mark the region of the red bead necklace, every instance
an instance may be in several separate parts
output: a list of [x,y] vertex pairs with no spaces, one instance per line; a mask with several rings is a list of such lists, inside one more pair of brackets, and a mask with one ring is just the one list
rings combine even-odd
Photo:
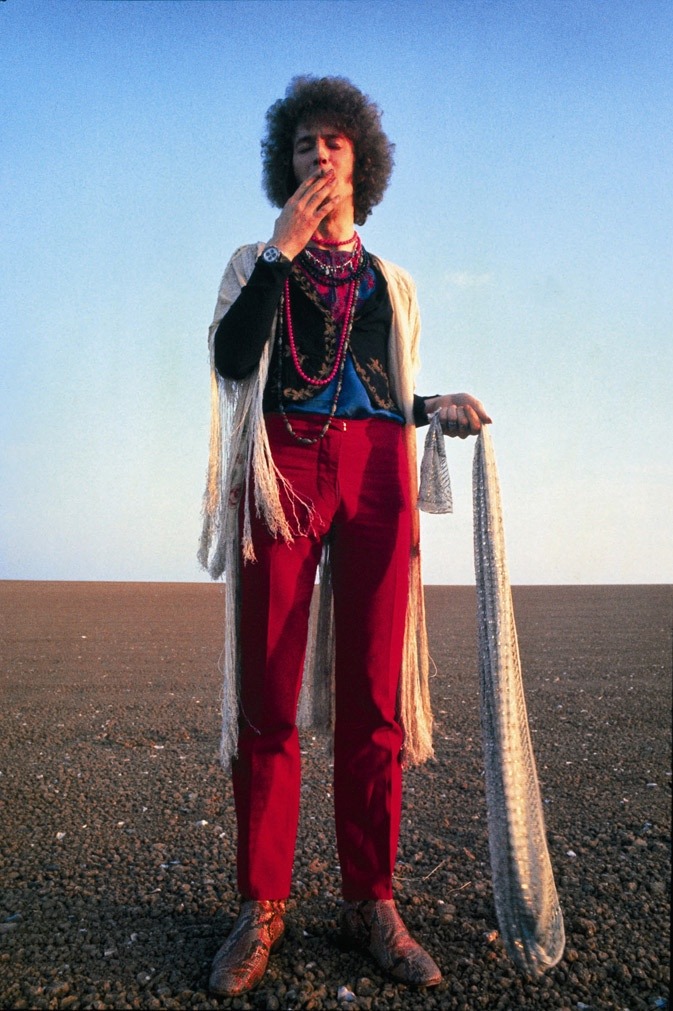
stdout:
[[355,241],[357,234],[355,231],[350,238],[343,240],[333,240],[321,237],[316,232],[312,237],[311,241],[318,245],[329,247],[338,247],[347,245]]
[[314,438],[306,438],[295,432],[284,406],[280,363],[283,345],[282,328],[278,328],[279,361],[278,372],[278,386],[279,406],[287,431],[299,442],[306,445],[312,445],[324,437],[336,412],[342,387],[348,347],[354,321],[360,280],[369,262],[358,237],[355,232],[352,238],[344,241],[314,239],[318,244],[337,247],[355,241],[356,245],[343,276],[338,276],[336,268],[323,264],[315,257],[311,257],[301,264],[301,269],[315,283],[337,287],[348,285],[342,329],[333,364],[328,376],[321,379],[309,376],[301,366],[292,320],[290,302],[290,278],[285,281],[280,315],[285,327],[287,342],[296,372],[305,383],[315,387],[327,387],[336,378],[335,388],[329,413],[319,433]]
[[301,379],[314,386],[327,386],[337,373],[342,357],[345,353],[346,345],[352,322],[352,313],[358,284],[357,280],[350,281],[342,331],[332,370],[326,378],[321,379],[310,377],[303,369],[299,360],[290,309],[290,287],[288,278],[285,283],[284,294],[284,313],[288,342],[294,366]]
[[[288,433],[298,442],[304,445],[313,445],[321,440],[326,434],[336,413],[343,382],[347,350],[354,320],[356,299],[353,295],[359,283],[355,279],[350,286],[349,298],[340,345],[330,377],[325,380],[315,380],[307,376],[299,365],[289,313],[285,312],[283,316],[287,324],[288,338],[295,367],[302,378],[314,385],[326,385],[337,375],[337,381],[329,413],[319,433],[314,437],[300,436],[293,428],[283,402],[282,380],[280,363],[278,369],[278,397],[279,407]],[[282,353],[282,334],[280,326],[278,332],[279,358]],[[283,298],[287,307],[289,292],[285,291]]]

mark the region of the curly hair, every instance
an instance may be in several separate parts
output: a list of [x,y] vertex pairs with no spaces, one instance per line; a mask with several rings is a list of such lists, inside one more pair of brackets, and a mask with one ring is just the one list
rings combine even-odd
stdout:
[[263,185],[265,193],[274,206],[283,207],[298,185],[292,166],[295,133],[299,125],[327,125],[340,131],[354,144],[353,198],[355,223],[362,225],[383,196],[392,173],[394,147],[382,129],[380,108],[344,77],[316,77],[303,75],[292,78],[284,98],[275,102],[266,113],[267,132],[262,141]]

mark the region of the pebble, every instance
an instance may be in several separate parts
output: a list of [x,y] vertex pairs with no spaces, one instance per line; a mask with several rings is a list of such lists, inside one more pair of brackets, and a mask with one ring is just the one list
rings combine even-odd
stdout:
[[357,980],[355,988],[355,992],[358,997],[369,997],[374,995],[377,991],[377,987],[374,981],[373,981],[367,977],[363,977]]

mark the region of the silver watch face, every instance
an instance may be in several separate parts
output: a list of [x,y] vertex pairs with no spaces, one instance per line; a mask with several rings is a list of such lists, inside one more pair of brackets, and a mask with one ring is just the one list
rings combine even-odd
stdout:
[[265,262],[270,263],[275,263],[280,259],[282,254],[278,248],[274,246],[268,246],[262,253],[262,258]]

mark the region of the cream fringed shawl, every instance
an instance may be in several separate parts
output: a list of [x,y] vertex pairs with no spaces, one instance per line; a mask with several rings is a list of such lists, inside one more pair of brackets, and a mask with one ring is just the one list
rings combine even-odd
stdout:
[[[238,628],[239,564],[254,563],[250,516],[250,498],[274,535],[292,541],[292,535],[281,505],[279,489],[282,484],[292,499],[293,492],[274,464],[264,423],[262,405],[272,348],[273,325],[258,368],[247,378],[238,382],[220,377],[214,366],[214,335],[219,322],[249,278],[264,244],[241,246],[232,257],[223,275],[209,337],[211,369],[211,426],[208,477],[203,503],[204,520],[198,557],[213,579],[225,577],[225,639],[222,660],[223,674],[221,760],[225,767],[236,753],[240,665]],[[399,694],[399,716],[404,731],[405,761],[417,765],[432,756],[432,719],[428,683],[428,654],[420,560],[418,511],[414,507],[412,542],[410,552],[410,586]],[[414,283],[405,270],[377,258],[388,285],[393,314],[389,346],[389,369],[393,395],[404,414],[412,502],[416,503],[417,489],[416,441],[413,420],[414,381],[419,367],[420,321]],[[333,621],[329,553],[326,544],[320,567],[320,587],[317,604],[312,614],[298,719],[300,726],[327,730],[332,722]],[[243,498],[243,524],[241,540],[238,507]]]

